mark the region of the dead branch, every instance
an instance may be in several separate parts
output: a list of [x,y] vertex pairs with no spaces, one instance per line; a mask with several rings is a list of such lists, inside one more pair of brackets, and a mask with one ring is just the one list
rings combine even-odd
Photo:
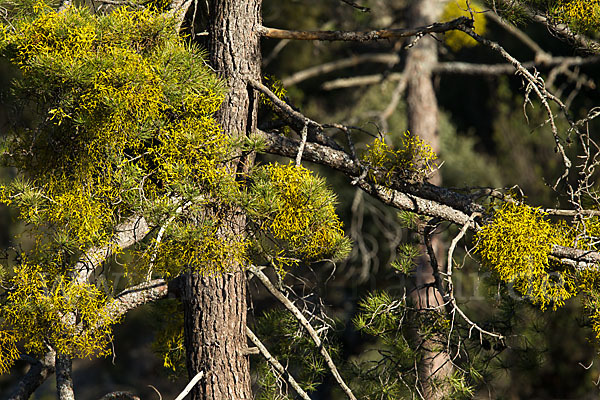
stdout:
[[285,30],[261,26],[257,29],[259,34],[265,37],[280,39],[309,40],[332,41],[365,41],[387,39],[395,39],[435,33],[440,33],[458,29],[461,27],[472,27],[472,20],[466,17],[460,17],[451,21],[443,23],[435,23],[424,27],[401,29],[388,29],[365,31],[303,31]]
[[301,71],[299,71],[288,77],[283,79],[282,83],[286,86],[294,85],[311,78],[338,70],[356,66],[365,63],[379,63],[391,65],[397,64],[400,60],[400,58],[397,54],[391,53],[376,53],[372,54],[367,54],[355,55],[347,58],[334,61],[311,67]]
[[287,370],[277,359],[272,356],[268,350],[255,334],[254,334],[250,328],[246,327],[246,333],[248,337],[258,349],[268,363],[272,365],[281,375],[285,377],[285,378],[300,397],[305,400],[310,400],[310,398],[306,392],[299,386],[297,382],[291,374]]
[[[461,310],[456,301],[454,294],[454,287],[452,279],[453,273],[453,254],[458,243],[464,236],[469,228],[469,223],[464,225],[456,236],[452,241],[448,250],[446,279],[448,286],[448,301],[452,308],[451,313],[458,313],[470,327],[469,334],[469,339],[471,336],[471,332],[476,329],[480,335],[480,342],[482,339],[483,335],[485,335],[501,340],[506,338],[504,336],[495,332],[487,331],[474,322]],[[469,218],[469,222],[473,222],[475,218],[481,216],[474,212]]]
[[248,268],[251,273],[259,279],[272,295],[284,305],[298,320],[307,331],[324,358],[329,369],[337,382],[349,399],[356,400],[356,398],[339,373],[336,366],[317,333],[299,309],[280,291],[273,285],[268,277],[257,267],[250,265]]
[[182,392],[177,396],[175,400],[183,400],[189,393],[193,388],[204,376],[204,371],[200,371],[194,376],[186,386]]

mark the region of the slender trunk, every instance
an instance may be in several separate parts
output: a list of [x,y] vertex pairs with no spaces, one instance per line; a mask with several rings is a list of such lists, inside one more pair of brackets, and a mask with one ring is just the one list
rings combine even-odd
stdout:
[[[432,70],[437,62],[437,43],[433,38],[423,37],[408,51],[405,72],[407,76],[407,98],[409,130],[429,144],[436,153],[439,151],[438,120],[438,106],[432,79]],[[442,338],[433,338],[421,339],[421,358],[418,374],[423,387],[423,394],[426,399],[437,399],[447,394],[442,381],[453,371],[449,356],[445,349],[440,343]],[[420,258],[415,275],[415,283],[416,287],[412,295],[417,310],[434,309],[444,312],[442,295],[436,286],[436,281],[431,260],[427,256],[427,250],[424,244],[421,251],[425,255]],[[436,22],[443,7],[444,1],[440,0],[414,0],[410,6],[408,16],[409,23],[414,26],[423,26]],[[431,243],[434,253],[438,253],[441,246],[438,238],[434,236]],[[429,180],[436,185],[441,184],[441,175],[437,173]],[[434,387],[434,382],[441,383],[441,386]]]
[[[189,274],[184,289],[185,336],[188,372],[191,378],[202,370],[205,376],[192,391],[192,400],[252,399],[249,365],[246,353],[247,346],[246,331],[246,276],[242,265],[230,265],[230,274],[210,275]],[[260,23],[260,12],[261,0],[209,0],[208,5],[208,22],[210,62],[218,74],[227,81],[229,92],[217,116],[219,122],[226,133],[233,136],[245,135],[256,129],[256,118],[257,100],[246,84],[249,79],[260,80],[260,56],[259,37],[255,29]],[[244,218],[236,215],[228,233],[243,239]],[[240,163],[236,161],[230,165],[230,171],[247,170],[253,159],[247,158]]]

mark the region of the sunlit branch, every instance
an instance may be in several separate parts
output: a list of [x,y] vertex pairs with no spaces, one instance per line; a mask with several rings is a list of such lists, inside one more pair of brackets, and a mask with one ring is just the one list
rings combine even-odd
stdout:
[[527,83],[526,92],[526,101],[530,91],[533,91],[539,99],[547,113],[554,139],[556,151],[560,153],[564,167],[564,173],[557,181],[554,186],[555,189],[558,184],[568,176],[572,163],[566,154],[563,145],[561,144],[553,113],[549,105],[549,101],[555,102],[561,109],[567,120],[571,123],[571,127],[574,128],[573,123],[564,104],[555,96],[546,89],[543,79],[539,77],[537,73],[533,74],[529,71],[515,58],[511,55],[501,46],[497,43],[483,37],[474,32],[474,30],[468,27],[461,27],[460,29],[479,42],[497,52],[505,59],[514,66],[516,73],[524,78]]
[[272,356],[268,350],[255,334],[249,329],[251,328],[246,327],[246,333],[248,337],[252,342],[258,349],[268,363],[284,377],[296,392],[298,396],[305,400],[310,400],[310,398],[306,392],[302,389],[292,375],[287,370],[277,359]]
[[116,233],[112,241],[105,246],[99,247],[94,247],[85,252],[85,253],[75,265],[74,270],[78,273],[77,280],[81,283],[86,282],[96,269],[108,258],[116,251],[125,249],[140,241],[150,232],[151,228],[142,216],[132,216],[120,224],[116,228]]
[[472,21],[466,17],[460,17],[451,21],[443,23],[435,23],[424,27],[401,29],[388,29],[364,31],[299,31],[270,28],[262,26],[258,28],[258,33],[265,37],[280,39],[309,40],[336,41],[365,41],[387,39],[395,39],[427,34],[432,33],[440,33],[458,29],[461,27],[472,27]]
[[458,313],[469,326],[469,339],[471,336],[471,332],[476,329],[480,335],[480,340],[482,340],[482,335],[487,335],[501,340],[506,338],[503,335],[483,329],[469,318],[460,308],[457,303],[454,294],[454,287],[452,279],[453,273],[453,263],[454,265],[453,255],[458,242],[463,238],[469,228],[471,222],[473,222],[476,217],[480,217],[479,213],[474,213],[469,218],[469,223],[463,225],[463,226],[459,232],[453,239],[448,250],[447,263],[447,271],[445,279],[447,281],[448,287],[447,300],[452,308],[451,313]]
[[286,307],[294,316],[306,330],[318,348],[332,374],[339,385],[349,399],[356,400],[356,398],[339,373],[332,359],[315,330],[299,309],[280,291],[273,285],[268,277],[258,268],[254,266],[249,266],[249,271],[260,280],[270,293]]

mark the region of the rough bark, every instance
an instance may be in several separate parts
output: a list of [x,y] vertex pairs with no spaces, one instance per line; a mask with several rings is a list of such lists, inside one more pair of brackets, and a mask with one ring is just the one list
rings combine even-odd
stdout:
[[58,400],[75,400],[73,388],[72,373],[72,360],[70,356],[63,354],[56,354],[56,374],[57,396]]
[[51,351],[42,357],[39,361],[32,364],[26,374],[8,392],[9,394],[6,400],[27,400],[34,392],[55,370],[55,353]]
[[[432,79],[433,70],[437,63],[437,43],[433,38],[423,37],[408,51],[405,71],[407,82],[407,102],[409,130],[430,145],[435,152],[439,154],[438,117],[437,101]],[[447,394],[443,384],[436,387],[436,382],[441,383],[452,371],[449,355],[440,347],[438,337],[420,338],[421,358],[418,368],[419,377],[423,387],[423,394],[426,399],[439,399]],[[435,239],[431,242],[426,237],[422,250],[423,255],[418,262],[415,274],[415,287],[412,296],[417,312],[428,309],[439,309],[439,312],[444,312],[444,300],[436,284],[435,253],[440,247],[439,240]],[[432,23],[437,19],[445,1],[439,0],[418,0],[411,3],[408,14],[409,24],[418,26]],[[439,185],[442,177],[437,173],[429,180],[434,184]]]
[[[241,265],[229,265],[230,273],[213,275],[188,274],[184,288],[185,338],[188,372],[191,379],[203,370],[204,376],[192,391],[192,400],[252,399],[249,365],[247,357],[246,320],[246,276]],[[226,133],[233,136],[245,135],[256,129],[257,109],[257,98],[247,85],[249,79],[260,80],[260,67],[261,59],[257,29],[260,25],[260,12],[261,0],[210,0],[208,4],[208,22],[210,62],[217,73],[226,80],[229,90],[225,100],[216,118]],[[243,217],[231,217],[230,232],[223,232],[242,238]],[[230,163],[230,171],[247,170],[253,159],[246,157],[243,161]]]

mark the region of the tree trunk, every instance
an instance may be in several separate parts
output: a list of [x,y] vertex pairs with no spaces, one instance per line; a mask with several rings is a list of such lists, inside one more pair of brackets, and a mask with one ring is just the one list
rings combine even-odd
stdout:
[[64,354],[56,353],[56,360],[55,364],[56,368],[56,373],[57,395],[58,400],[75,400],[73,389],[72,374],[72,360],[70,356]]
[[[188,274],[184,290],[185,338],[188,371],[190,378],[203,370],[204,376],[192,392],[192,400],[252,399],[249,365],[246,353],[247,345],[246,332],[246,275],[242,265],[230,265],[230,273],[215,275]],[[208,4],[208,22],[210,62],[215,70],[227,83],[229,91],[217,117],[220,124],[226,133],[233,136],[245,135],[256,129],[257,100],[247,85],[248,79],[260,80],[260,67],[261,61],[259,39],[256,28],[260,23],[260,8],[262,0],[210,0]],[[244,217],[231,217],[234,222],[229,233],[243,239]],[[230,163],[230,171],[245,170],[250,166],[252,159],[247,158],[241,162]]]
[[[405,72],[407,76],[407,101],[409,130],[430,145],[435,152],[439,153],[438,118],[438,106],[432,79],[432,70],[438,60],[436,41],[430,37],[423,37],[408,51]],[[449,356],[444,347],[440,345],[441,338],[434,338],[422,340],[421,347],[422,351],[418,374],[423,386],[423,394],[426,399],[438,399],[447,394],[444,385],[434,387],[435,382],[441,383],[453,371]],[[434,268],[427,254],[426,246],[422,245],[422,251],[423,255],[418,262],[415,277],[415,283],[416,287],[411,296],[417,310],[434,309],[444,312],[442,295],[435,284]],[[425,26],[437,21],[445,1],[439,0],[414,0],[409,8],[408,17],[409,23],[414,26]],[[438,238],[434,236],[431,244],[435,253],[440,254],[441,243]],[[441,185],[441,176],[437,171],[430,181],[437,185]]]

